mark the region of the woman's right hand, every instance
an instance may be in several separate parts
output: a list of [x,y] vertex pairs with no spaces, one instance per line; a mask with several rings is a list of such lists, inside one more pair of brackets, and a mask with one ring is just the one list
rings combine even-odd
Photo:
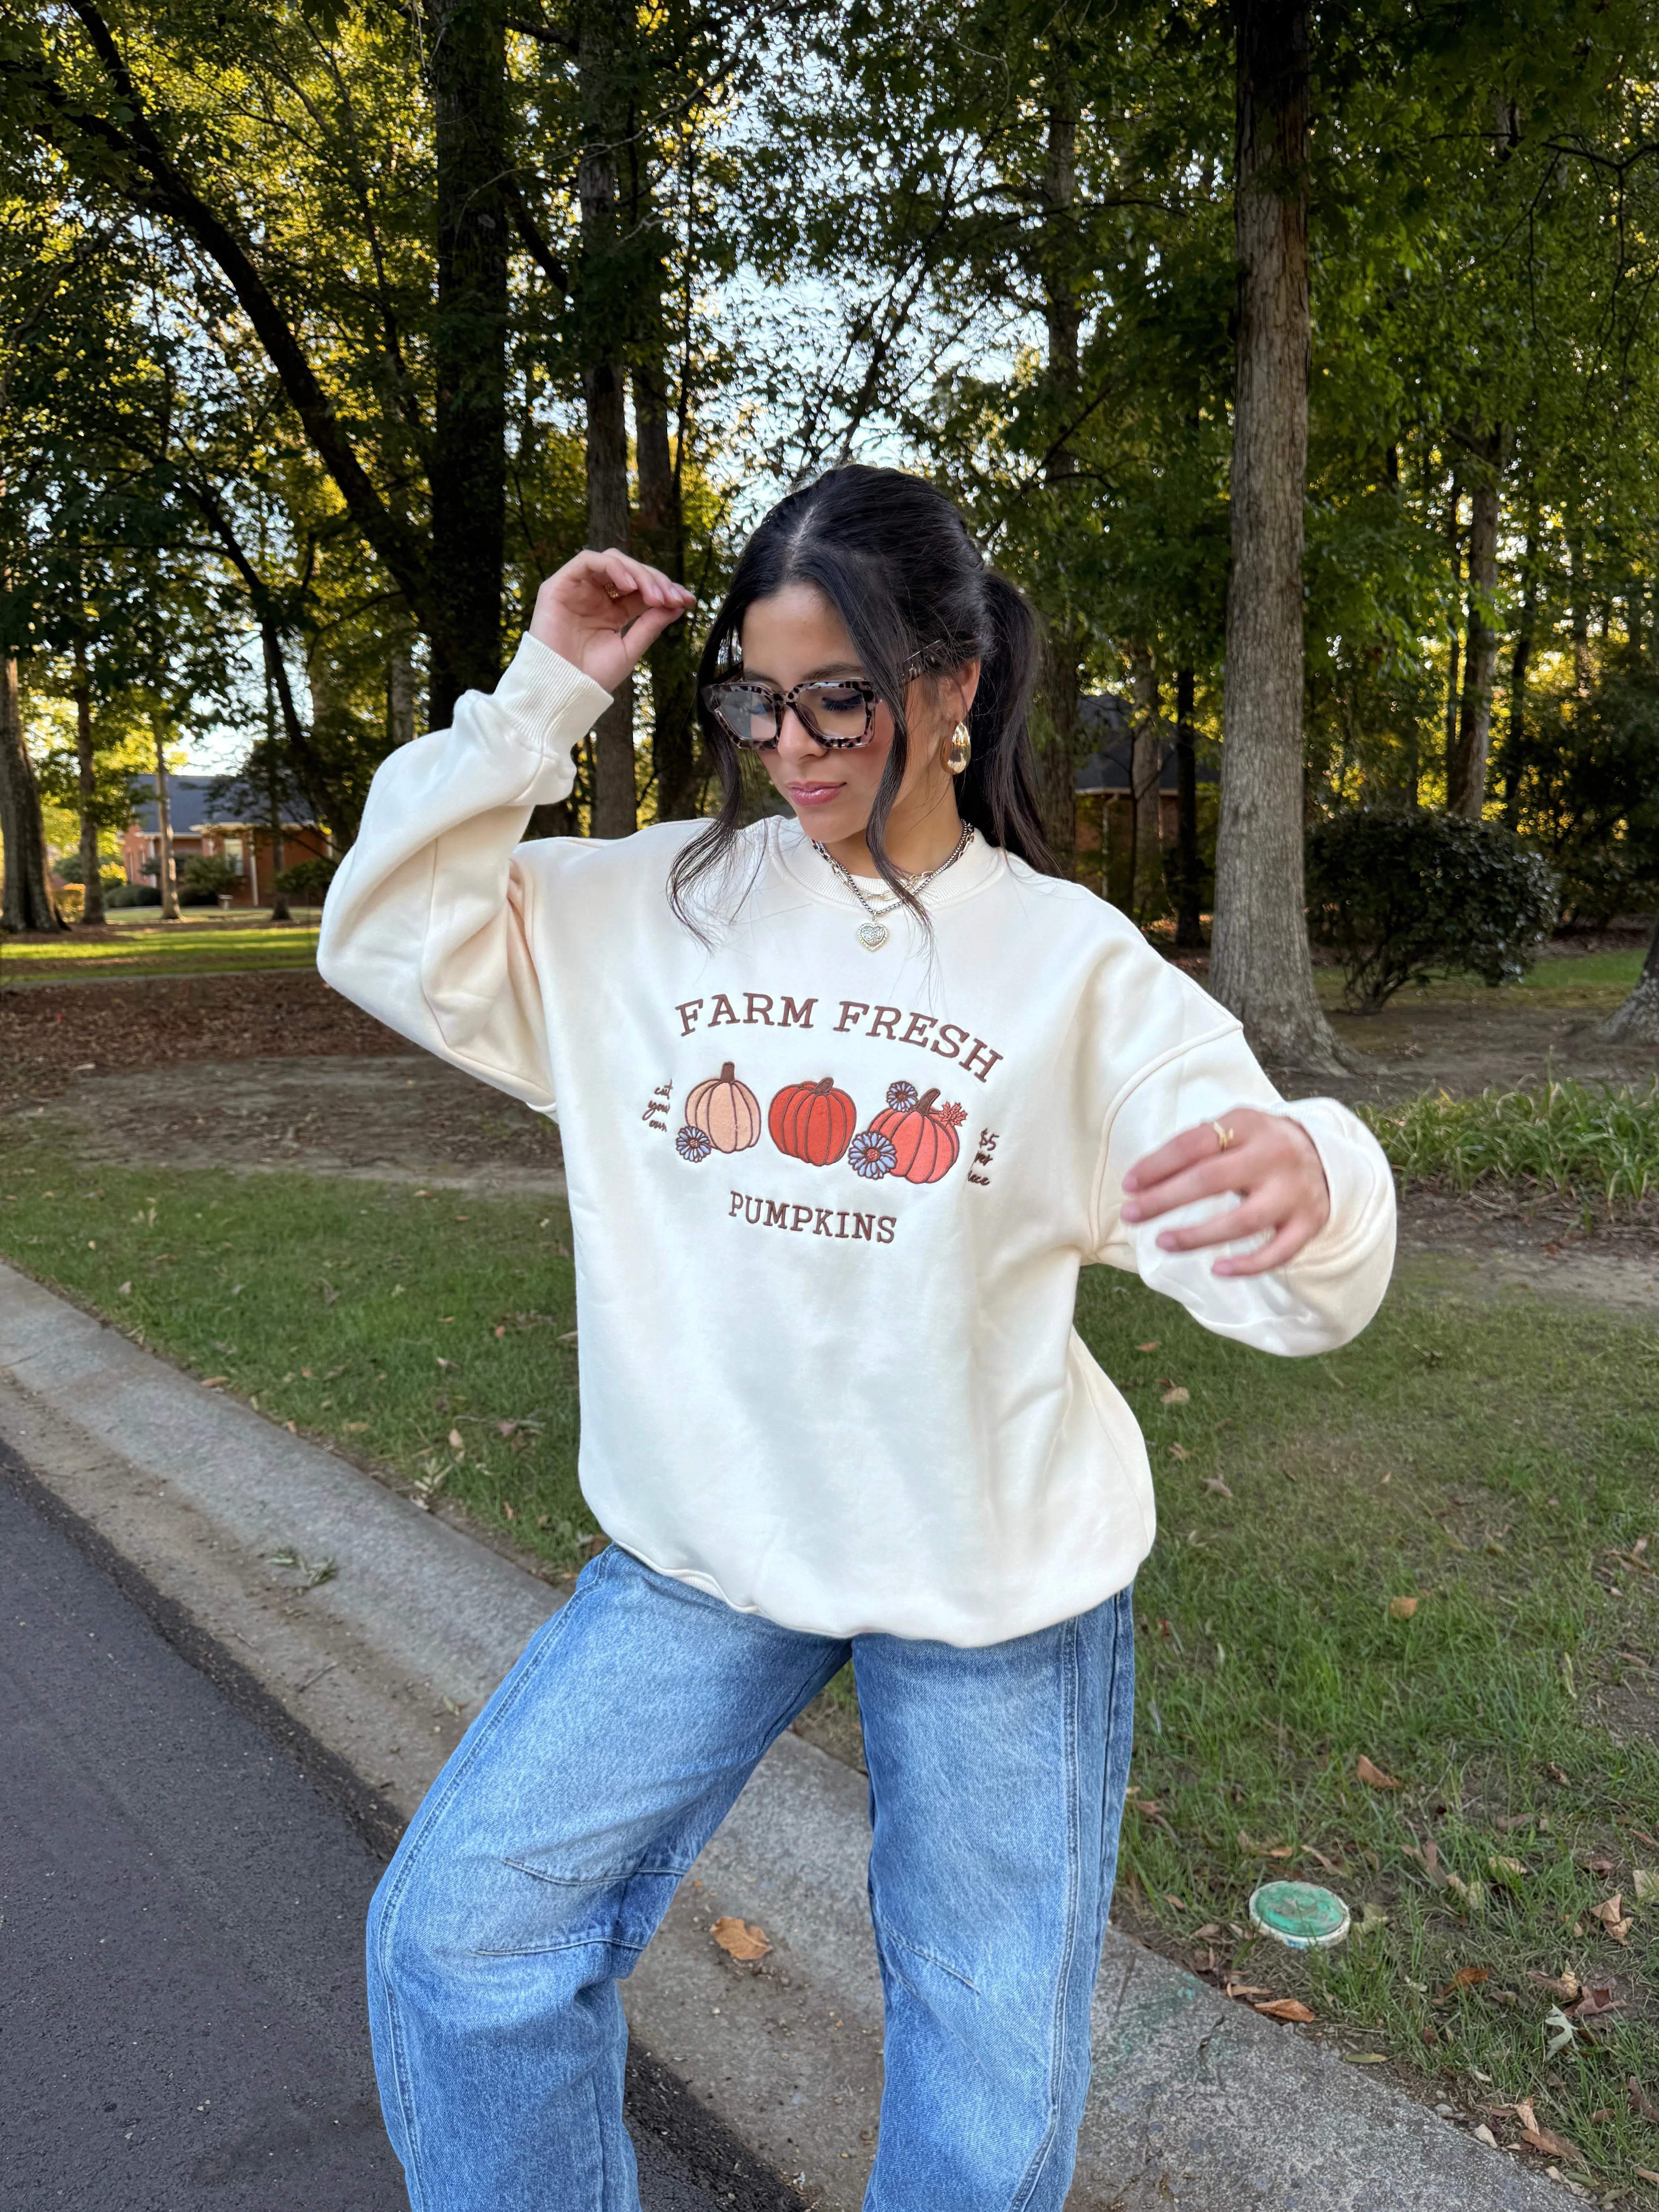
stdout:
[[694,594],[658,570],[619,552],[583,550],[540,585],[529,634],[609,691],[616,691],[660,633],[696,603]]

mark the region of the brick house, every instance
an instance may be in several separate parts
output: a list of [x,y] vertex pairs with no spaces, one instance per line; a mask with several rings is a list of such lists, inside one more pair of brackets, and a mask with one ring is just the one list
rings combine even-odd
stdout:
[[[232,907],[252,908],[270,903],[274,872],[269,823],[226,821],[211,805],[220,779],[168,774],[167,785],[175,878],[181,881],[185,862],[197,855],[228,860],[239,878],[229,896]],[[141,799],[124,836],[121,858],[129,883],[155,884],[161,847],[159,814],[152,777],[141,780],[153,795]],[[329,857],[332,850],[331,840],[303,806],[288,806],[282,812],[282,865],[285,867],[309,856]]]

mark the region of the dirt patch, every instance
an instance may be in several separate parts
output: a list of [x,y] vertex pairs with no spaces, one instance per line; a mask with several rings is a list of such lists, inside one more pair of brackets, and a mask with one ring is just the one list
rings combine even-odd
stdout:
[[1478,1189],[1462,1194],[1415,1185],[1403,1194],[1400,1206],[1400,1249],[1402,1255],[1451,1261],[1468,1288],[1492,1292],[1523,1286],[1547,1296],[1592,1301],[1606,1308],[1651,1318],[1659,1312],[1659,1201],[1650,1200],[1611,1220],[1554,1194]]
[[422,1053],[196,1060],[183,1080],[175,1066],[73,1074],[57,1085],[52,1098],[11,1108],[10,1122],[67,1142],[86,1162],[259,1172],[286,1169],[320,1176],[415,1182],[468,1190],[562,1194],[566,1184],[557,1128],[506,1095]]
[[[1484,991],[1454,998],[1442,988],[1420,1000],[1400,997],[1374,1018],[1333,1013],[1333,1026],[1358,1065],[1346,1077],[1329,1079],[1329,1090],[1349,1103],[1379,1103],[1430,1089],[1443,1089],[1455,1097],[1473,1096],[1489,1087],[1509,1090],[1536,1087],[1555,1075],[1581,1081],[1644,1085],[1659,1074],[1659,1047],[1608,1046],[1595,1037],[1600,1011],[1537,1005],[1520,994]],[[1291,1079],[1291,1088],[1307,1092],[1306,1079]]]
[[414,1054],[414,1048],[324,984],[313,970],[227,976],[110,981],[0,991],[0,1111],[25,1099],[54,1097],[82,1073],[150,1068],[165,1064],[258,1060],[269,1057]]

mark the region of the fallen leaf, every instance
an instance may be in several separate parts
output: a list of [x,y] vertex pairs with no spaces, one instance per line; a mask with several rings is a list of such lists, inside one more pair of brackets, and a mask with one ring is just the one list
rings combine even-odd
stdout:
[[1383,1927],[1389,1924],[1389,1917],[1388,1911],[1382,1905],[1374,1901],[1367,1900],[1363,1906],[1360,1923],[1362,1929]]
[[1632,1921],[1622,1914],[1622,1895],[1617,1893],[1613,1897],[1589,1908],[1591,1916],[1601,1924],[1608,1935],[1622,1944],[1626,1942]]
[[1638,1904],[1659,1895],[1659,1875],[1647,1869],[1637,1868],[1633,1876],[1633,1892]]
[[360,1432],[365,1431],[369,1426],[367,1421],[347,1421],[343,1424],[343,1430],[347,1432]]
[[1244,1999],[1257,1996],[1267,1996],[1272,1994],[1265,1986],[1244,1984],[1230,1981],[1224,1984],[1224,1995],[1232,1999]]
[[1447,1887],[1448,1876],[1440,1863],[1437,1843],[1432,1837],[1426,1837],[1421,1846],[1413,1844],[1404,1847],[1406,1856],[1419,1860],[1424,1866],[1432,1881],[1438,1887]]
[[1485,1911],[1485,1885],[1479,1881],[1466,1882],[1453,1871],[1446,1869],[1445,1883],[1472,1912]]
[[1509,1876],[1519,1878],[1529,1872],[1523,1863],[1515,1857],[1492,1854],[1487,1860],[1488,1871],[1495,1876]]
[[1344,2053],[1343,2057],[1346,2063],[1359,2065],[1382,2064],[1388,2063],[1386,2055],[1375,2053]]
[[1222,1932],[1218,1924],[1211,1923],[1199,1929],[1195,1933],[1195,1941],[1206,1942],[1218,1938]]
[[458,1429],[453,1427],[448,1433],[447,1441],[452,1449],[459,1451],[465,1449],[465,1441]]
[[1553,2057],[1573,2045],[1576,2039],[1576,2027],[1559,2006],[1553,2006],[1546,2014],[1543,2024],[1547,2040],[1547,2057]]
[[1208,1491],[1231,1500],[1234,1494],[1224,1479],[1218,1476],[1205,1478],[1204,1487]]
[[773,1948],[760,1926],[753,1923],[746,1924],[739,1918],[727,1916],[716,1918],[709,1930],[717,1945],[735,1959],[746,1961],[757,1960],[767,1954]]
[[1179,1895],[1172,1893],[1164,1893],[1164,1900],[1181,1911],[1186,1911],[1184,1901]]
[[1583,1863],[1587,1870],[1601,1876],[1610,1875],[1615,1869],[1617,1862],[1603,1854],[1586,1856]]
[[1632,2168],[1637,2177],[1650,2185],[1659,2185],[1659,2172],[1636,2166]]
[[204,1378],[204,1387],[213,1388],[223,1385],[230,1379],[225,1375],[216,1375]]
[[1549,1991],[1565,2003],[1574,2003],[1583,1993],[1583,1986],[1570,1970],[1565,1969],[1559,1978],[1551,1978],[1535,1972],[1529,1972],[1528,1978],[1535,1984]]
[[442,1369],[451,1369],[455,1365],[454,1362],[441,1355],[436,1355],[436,1364]]
[[1242,1828],[1237,1834],[1237,1842],[1242,1850],[1251,1856],[1262,1856],[1280,1859],[1287,1859],[1292,1856],[1291,1847],[1281,1844],[1277,1838],[1257,1842],[1251,1839]]
[[1418,1609],[1420,1600],[1415,1596],[1397,1595],[1389,1600],[1389,1611],[1390,1618],[1400,1620],[1410,1620]]
[[1471,2131],[1473,2138],[1492,2148],[1498,2148],[1497,2139],[1488,2124],[1482,2123]]
[[1637,2078],[1632,2076],[1627,2078],[1626,2092],[1632,2111],[1651,2122],[1659,2122],[1659,2102],[1648,2096]]
[[1160,1340],[1153,1340],[1136,1345],[1136,1350],[1144,1352],[1154,1352],[1160,1348]]
[[1179,1462],[1184,1462],[1190,1455],[1184,1446],[1177,1442],[1170,1444],[1169,1448],[1170,1455]]
[[1583,2163],[1583,2154],[1576,2145],[1532,2119],[1530,2102],[1523,2100],[1516,2108],[1517,2115],[1526,2121],[1521,2130],[1520,2141],[1538,2154],[1555,2159],[1564,2159]]
[[1185,1387],[1175,1386],[1164,1391],[1162,1396],[1162,1403],[1166,1406],[1185,1404],[1190,1401],[1190,1393]]
[[1431,2024],[1426,2024],[1419,2030],[1420,2039],[1426,2046],[1432,2046],[1437,2045],[1440,2039],[1437,2029]]
[[504,1437],[509,1437],[516,1432],[519,1424],[513,1420],[502,1420],[496,1423],[498,1433]]
[[1261,2015],[1283,2021],[1303,2024],[1311,2022],[1316,2018],[1313,2010],[1299,2000],[1287,1997],[1254,2004],[1253,2008]]
[[1613,1984],[1588,1989],[1576,2009],[1575,2018],[1578,2020],[1600,2016],[1619,2008],[1622,2001],[1617,1997]]
[[1381,1790],[1394,1790],[1405,1787],[1402,1783],[1389,1775],[1378,1767],[1363,1753],[1357,1760],[1356,1771],[1358,1779],[1371,1788]]
[[129,1280],[118,1286],[118,1294],[125,1296],[131,1294],[132,1287],[131,1280]]
[[1490,1979],[1490,1969],[1480,1966],[1466,1966],[1457,1970],[1442,1993],[1443,1996],[1449,1996],[1458,1990],[1479,1986]]

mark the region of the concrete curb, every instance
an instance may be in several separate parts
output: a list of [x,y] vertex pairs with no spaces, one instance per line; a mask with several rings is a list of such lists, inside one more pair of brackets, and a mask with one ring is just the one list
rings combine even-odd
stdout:
[[[0,1434],[44,1485],[238,1659],[307,1729],[406,1818],[469,1718],[559,1599],[552,1589],[330,1454],[203,1386],[10,1268],[0,1265]],[[865,1899],[867,1820],[862,1778],[792,1735],[770,1752],[681,1891],[623,1993],[637,2042],[824,2212],[856,2212],[872,2157],[880,2085],[880,1989]],[[1113,1930],[1094,2001],[1096,2070],[1070,2204],[1078,2212],[1145,2212],[1177,2202],[1195,2212],[1550,2212],[1570,2192],[1349,2066],[1317,2040],[1264,2021]],[[775,1948],[753,1966],[733,1962],[708,1939],[708,1922],[722,1911],[763,1923]],[[337,1577],[311,1589],[268,1562],[282,1547],[337,1560]]]

